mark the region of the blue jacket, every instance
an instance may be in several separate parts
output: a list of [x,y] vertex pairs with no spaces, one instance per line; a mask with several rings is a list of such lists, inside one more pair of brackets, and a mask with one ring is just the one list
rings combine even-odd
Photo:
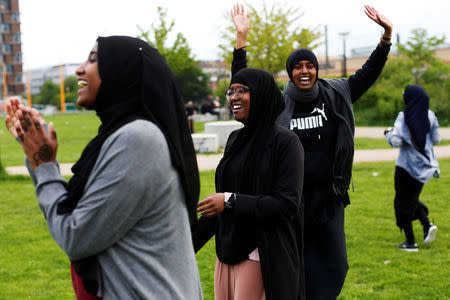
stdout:
[[407,171],[411,176],[422,183],[426,183],[432,176],[438,178],[440,175],[439,164],[434,154],[433,145],[440,143],[440,136],[438,130],[439,126],[437,118],[433,112],[429,109],[428,116],[430,123],[430,131],[427,135],[426,140],[425,149],[428,159],[415,148],[411,139],[410,131],[405,122],[404,112],[400,112],[394,124],[394,129],[386,134],[386,138],[389,144],[393,147],[400,147],[400,150],[398,158],[396,162],[396,166],[400,167]]

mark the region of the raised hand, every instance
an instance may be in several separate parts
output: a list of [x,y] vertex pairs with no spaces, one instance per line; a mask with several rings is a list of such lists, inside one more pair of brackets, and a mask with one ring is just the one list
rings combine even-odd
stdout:
[[49,124],[49,136],[45,131],[44,126],[45,122],[38,112],[35,110],[21,105],[15,114],[16,119],[14,124],[17,135],[21,142],[24,151],[32,168],[34,169],[40,165],[47,162],[56,162],[56,154],[58,145],[55,131],[52,123]]
[[391,37],[393,25],[391,21],[372,7],[367,5],[365,5],[365,14],[371,19],[382,27],[383,27],[385,31],[383,35],[384,37],[389,38]]
[[235,25],[237,37],[236,42],[236,49],[242,48],[242,47],[246,46],[247,36],[249,30],[250,20],[250,15],[248,11],[246,12],[243,5],[239,5],[237,2],[230,11],[231,16]]

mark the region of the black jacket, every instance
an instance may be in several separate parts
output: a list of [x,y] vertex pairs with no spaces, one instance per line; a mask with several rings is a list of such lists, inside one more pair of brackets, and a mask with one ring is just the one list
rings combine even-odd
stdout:
[[[227,264],[235,264],[248,258],[248,254],[257,247],[259,252],[264,286],[267,299],[305,299],[303,261],[303,209],[301,200],[303,177],[303,148],[297,136],[288,129],[275,125],[262,152],[264,156],[261,160],[260,173],[258,177],[258,183],[251,192],[244,194],[238,190],[222,191],[220,186],[221,178],[216,178],[216,186],[217,192],[235,192],[237,196],[232,212],[225,211],[216,217],[210,218],[201,217],[197,226],[193,233],[195,251],[197,251],[215,234],[217,255],[220,261]],[[241,129],[233,132],[228,139],[227,146],[235,139]]]
[[[368,59],[361,68],[348,78],[336,79],[318,79],[319,88],[324,92],[326,104],[331,110],[338,121],[338,126],[336,142],[335,157],[332,168],[332,185],[334,194],[340,198],[345,205],[350,204],[348,190],[352,174],[352,167],[354,152],[354,134],[355,126],[353,114],[353,103],[357,101],[365,91],[371,87],[381,73],[387,60],[387,57],[390,50],[390,45],[383,44],[377,46]],[[280,116],[277,122],[281,125],[288,128],[292,116],[293,106],[294,101],[284,91],[283,96],[285,103],[285,110]],[[236,73],[240,70],[247,67],[246,51],[242,49],[238,49],[233,52],[232,74]]]

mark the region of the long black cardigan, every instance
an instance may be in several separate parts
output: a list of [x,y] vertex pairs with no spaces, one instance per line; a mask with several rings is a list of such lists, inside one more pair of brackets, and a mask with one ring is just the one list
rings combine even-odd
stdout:
[[[245,194],[240,193],[238,186],[235,190],[225,191],[221,189],[222,178],[216,178],[216,192],[236,192],[237,196],[232,213],[224,212],[213,218],[201,217],[196,228],[193,233],[194,247],[196,252],[215,234],[217,255],[220,261],[227,264],[235,264],[247,258],[249,253],[257,246],[259,251],[264,287],[267,299],[304,299],[305,295],[303,263],[303,207],[301,200],[303,177],[304,155],[303,148],[297,136],[289,130],[276,124],[267,139],[267,143],[262,151],[263,155],[260,164],[258,180],[252,191]],[[225,151],[227,151],[240,130],[236,130],[230,135]],[[256,234],[256,245],[249,245],[249,241],[255,241],[255,236],[246,236],[250,231]],[[236,224],[245,224],[252,229],[240,230]]]

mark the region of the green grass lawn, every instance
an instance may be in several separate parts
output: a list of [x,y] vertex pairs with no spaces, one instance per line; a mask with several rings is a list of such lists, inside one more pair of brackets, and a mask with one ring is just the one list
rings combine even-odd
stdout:
[[[77,161],[83,149],[92,138],[96,136],[100,121],[95,113],[87,112],[85,113],[61,114],[45,117],[47,123],[53,122],[57,133],[58,143],[58,150],[57,157],[60,163]],[[22,165],[24,161],[24,155],[21,145],[14,140],[4,124],[4,119],[0,119],[0,147],[1,159],[4,166]]]
[[[430,246],[424,247],[421,242],[422,231],[417,221],[414,226],[420,250],[418,253],[405,253],[395,249],[397,245],[405,240],[395,225],[393,206],[394,190],[393,186],[394,162],[355,164],[354,169],[354,180],[355,192],[350,193],[352,203],[346,210],[346,231],[350,269],[340,299],[450,299],[450,266],[449,250],[450,246],[450,231],[448,201],[450,197],[450,159],[440,160],[442,178],[433,179],[425,185],[421,199],[430,208],[430,218],[439,228],[436,241]],[[38,207],[31,180],[24,176],[5,177],[0,175],[0,299],[74,299],[71,285],[68,259],[54,242],[49,234],[43,217]],[[54,122],[59,141],[58,158],[60,162],[73,162],[77,160],[83,148],[95,135],[100,122],[96,115],[92,113],[57,115],[45,119]],[[214,242],[212,239],[197,255],[198,262],[205,299],[213,299],[213,282],[215,258]],[[3,166],[22,165],[24,156],[21,147],[1,125],[0,130],[0,141],[1,161]],[[214,192],[214,171],[201,172],[201,199]],[[356,149],[390,148],[384,139],[356,139]],[[196,125],[200,130],[205,123]],[[442,144],[450,144],[448,140]]]
[[[82,151],[89,141],[97,134],[97,130],[100,123],[99,118],[93,113],[87,112],[85,113],[62,114],[46,117],[47,122],[53,121],[58,137],[58,152],[57,159],[62,163],[77,161]],[[4,125],[4,119],[0,118],[0,149],[1,161],[4,166],[8,166],[23,165],[24,157],[21,146],[13,139]],[[368,138],[357,138],[355,141],[355,149],[374,149],[391,148],[384,138],[380,139]],[[194,132],[199,133],[204,131],[204,126],[206,122],[194,122]],[[439,145],[450,145],[450,140],[443,140]]]
[[[421,199],[430,208],[430,218],[439,228],[435,242],[427,247],[421,244],[422,231],[418,222],[414,222],[414,228],[420,249],[418,253],[406,253],[396,249],[397,245],[405,240],[395,225],[393,206],[394,191],[393,186],[394,163],[363,163],[354,165],[354,178],[355,192],[350,192],[352,204],[346,208],[346,233],[350,269],[340,299],[449,299],[450,291],[449,281],[450,275],[450,230],[448,202],[450,195],[450,159],[440,160],[441,179],[433,179],[424,186]],[[0,180],[0,299],[74,299],[71,285],[68,260],[49,235],[44,219],[38,207],[31,181],[28,177],[18,176]],[[215,259],[214,243],[212,239],[197,255],[198,262],[205,299],[213,299],[213,278]],[[214,172],[201,172],[201,199],[214,191]]]

